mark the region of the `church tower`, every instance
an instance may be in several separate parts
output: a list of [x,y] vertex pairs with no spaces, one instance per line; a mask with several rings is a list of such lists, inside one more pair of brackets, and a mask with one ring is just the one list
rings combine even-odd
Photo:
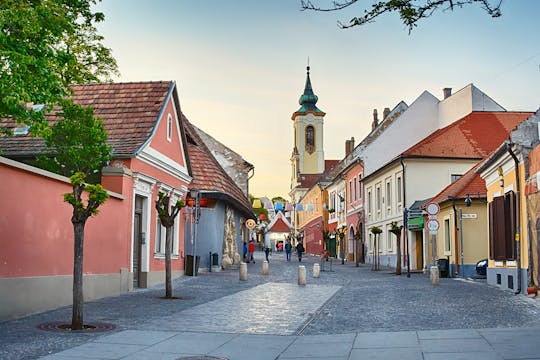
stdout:
[[294,142],[291,160],[292,173],[291,180],[291,187],[292,193],[300,184],[300,174],[322,174],[325,170],[324,150],[323,141],[323,126],[325,113],[316,107],[318,98],[313,91],[310,79],[310,67],[307,65],[307,76],[304,91],[299,100],[300,107],[292,116],[294,131]]

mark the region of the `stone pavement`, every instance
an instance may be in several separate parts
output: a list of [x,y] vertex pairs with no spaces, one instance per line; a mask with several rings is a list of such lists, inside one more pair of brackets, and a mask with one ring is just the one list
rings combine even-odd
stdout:
[[312,265],[318,259],[308,256],[301,261],[308,271],[307,286],[297,286],[298,261],[285,262],[283,254],[273,254],[270,259],[270,276],[260,275],[263,253],[256,253],[256,263],[248,265],[248,281],[239,281],[238,270],[203,273],[196,277],[182,277],[174,281],[174,294],[178,300],[163,300],[163,285],[85,304],[85,322],[90,323],[110,323],[116,326],[115,331],[102,333],[71,333],[44,331],[35,327],[41,323],[56,321],[69,322],[72,308],[68,307],[0,323],[0,359],[174,359],[197,356],[202,359],[212,356],[230,359],[534,359],[540,359],[540,352],[537,348],[540,338],[540,308],[536,300],[505,292],[482,281],[457,279],[442,279],[439,287],[430,286],[427,275],[395,276],[386,271],[372,272],[368,265],[341,264],[334,261],[331,272],[325,270],[318,279],[312,277]]

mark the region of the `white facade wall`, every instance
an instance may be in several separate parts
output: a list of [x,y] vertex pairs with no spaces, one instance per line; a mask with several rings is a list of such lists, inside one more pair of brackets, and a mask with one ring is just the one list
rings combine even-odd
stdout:
[[437,113],[439,100],[429,92],[425,91],[409,106],[409,108],[402,114],[376,139],[358,154],[364,161],[364,173],[366,177],[389,162],[397,156],[433,132],[438,129]]
[[445,127],[469,114],[473,111],[506,111],[503,107],[498,104],[492,99],[472,84],[470,84],[451,95],[449,98],[442,100],[439,104],[439,128]]

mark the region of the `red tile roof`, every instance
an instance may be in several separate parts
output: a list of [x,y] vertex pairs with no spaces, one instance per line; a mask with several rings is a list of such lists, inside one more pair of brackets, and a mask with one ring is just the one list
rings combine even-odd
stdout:
[[486,157],[500,145],[504,140],[508,138],[510,132],[518,125],[532,114],[531,112],[472,112],[472,113],[444,128],[437,131],[404,152],[403,155],[413,157],[419,156],[424,157],[465,158],[476,158],[481,159]]
[[210,151],[186,117],[182,114],[182,121],[186,134],[188,145],[188,152],[191,163],[191,167],[193,176],[193,180],[189,187],[198,189],[205,194],[206,197],[212,197],[222,199],[231,203],[240,210],[248,217],[254,217],[249,200],[242,191],[227,174],[214,157]]
[[288,232],[290,231],[290,227],[284,222],[282,218],[278,218],[272,227],[267,229],[268,232]]
[[[174,83],[170,81],[161,81],[159,82],[106,83],[99,84],[77,85],[73,86],[74,93],[73,98],[76,103],[87,106],[92,106],[96,116],[102,118],[108,134],[108,142],[113,148],[115,157],[133,157],[151,135],[165,101]],[[6,156],[33,155],[39,153],[43,145],[43,141],[37,138],[17,136],[0,140],[0,148]],[[16,125],[8,119],[4,119],[0,125],[12,128]],[[47,116],[51,122],[55,121],[56,117],[52,114]]]
[[450,184],[439,193],[432,198],[430,202],[441,203],[448,200],[450,198],[465,199],[468,194],[475,195],[479,194],[484,195],[486,194],[486,187],[485,182],[476,171],[481,162],[480,162],[472,168],[457,180]]

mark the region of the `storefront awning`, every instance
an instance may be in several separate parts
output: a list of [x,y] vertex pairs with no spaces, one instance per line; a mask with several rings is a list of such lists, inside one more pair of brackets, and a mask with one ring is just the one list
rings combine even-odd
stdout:
[[424,218],[422,217],[417,217],[408,220],[408,229],[411,230],[420,230],[424,228]]

